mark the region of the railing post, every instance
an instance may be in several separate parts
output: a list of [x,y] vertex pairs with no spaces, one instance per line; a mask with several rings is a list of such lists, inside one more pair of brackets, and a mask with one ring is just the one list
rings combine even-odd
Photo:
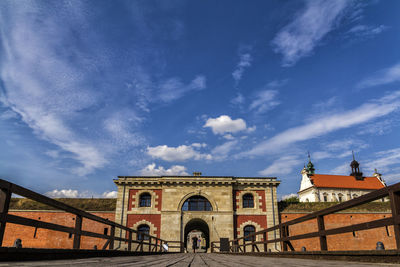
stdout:
[[148,247],[148,251],[151,252],[151,246],[152,238],[153,237],[149,236],[149,242]]
[[129,239],[128,244],[128,251],[131,251],[132,245],[132,231],[129,231],[128,238]]
[[[286,226],[282,226],[281,224],[280,228],[281,238],[283,238],[287,237],[287,235]],[[282,241],[281,244],[283,252],[284,251],[288,251],[287,241],[286,243],[286,241]]]
[[255,243],[256,237],[257,236],[252,236],[251,239],[251,249],[253,253],[255,251],[254,247],[255,247],[254,241]]
[[4,189],[0,189],[0,248],[2,245],[3,239],[6,226],[6,218],[8,213],[11,196],[12,193],[10,189],[6,189],[2,188]]
[[73,245],[73,249],[80,249],[81,236],[82,222],[82,216],[78,215],[76,215],[75,222],[74,238]]
[[396,246],[397,250],[400,250],[400,226],[399,222],[400,208],[400,192],[395,192],[391,190],[390,189],[389,194],[391,205],[392,215],[393,221],[394,233],[396,242]]
[[244,237],[243,240],[243,252],[246,253],[246,241]]
[[267,252],[267,242],[266,244],[267,240],[267,232],[263,232],[263,241],[264,243],[263,244],[264,252]]
[[324,218],[323,216],[317,216],[317,220],[319,235],[320,247],[321,251],[327,251],[327,240],[326,235],[322,235],[321,231],[325,231]]
[[[113,224],[111,227],[110,235],[110,239],[109,250],[113,250],[114,249],[114,245],[115,231],[115,227]],[[121,231],[123,230],[121,229],[120,229]]]

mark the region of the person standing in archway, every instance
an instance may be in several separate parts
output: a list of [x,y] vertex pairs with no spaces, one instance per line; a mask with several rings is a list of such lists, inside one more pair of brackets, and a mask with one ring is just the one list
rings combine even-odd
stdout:
[[192,244],[193,252],[196,253],[197,243],[198,239],[197,236],[194,236],[192,239]]

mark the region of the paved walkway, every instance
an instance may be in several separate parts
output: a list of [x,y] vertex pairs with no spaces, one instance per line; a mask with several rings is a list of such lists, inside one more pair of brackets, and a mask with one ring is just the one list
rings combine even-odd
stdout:
[[193,254],[172,254],[145,256],[134,256],[103,258],[94,258],[70,260],[42,261],[20,262],[0,262],[0,266],[72,266],[76,267],[83,266],[138,266],[165,267],[165,266],[184,267],[194,267],[201,266],[220,267],[224,266],[231,267],[244,267],[248,266],[252,267],[269,266],[298,266],[302,267],[315,266],[324,266],[322,267],[339,266],[353,267],[360,266],[400,266],[394,264],[362,263],[341,261],[313,260],[285,258],[280,258],[234,255],[212,254]]

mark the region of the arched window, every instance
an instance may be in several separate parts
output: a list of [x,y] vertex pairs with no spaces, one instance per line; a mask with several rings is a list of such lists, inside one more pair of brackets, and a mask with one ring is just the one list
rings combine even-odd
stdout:
[[[244,227],[244,236],[248,236],[249,235],[255,233],[255,227],[251,225],[248,225]],[[251,236],[253,237],[246,237],[245,240],[246,241],[254,241],[255,237],[256,236]]]
[[344,198],[343,194],[339,193],[338,196],[338,201],[341,202],[344,200],[343,196]]
[[254,208],[254,198],[252,194],[248,193],[244,195],[243,196],[243,208]]
[[358,195],[357,194],[353,194],[353,199],[358,197]]
[[141,224],[143,225],[138,226],[137,231],[138,231],[137,236],[137,240],[147,240],[150,238],[147,236],[142,234],[146,234],[149,235],[150,229],[151,228],[147,225],[145,224]]
[[189,198],[185,201],[182,207],[182,210],[185,211],[212,211],[212,205],[205,197],[197,195]]
[[327,202],[328,201],[328,197],[327,199],[328,195],[327,193],[323,193],[323,198],[324,202]]
[[143,193],[140,195],[139,202],[139,206],[142,207],[151,207],[151,195],[148,193]]

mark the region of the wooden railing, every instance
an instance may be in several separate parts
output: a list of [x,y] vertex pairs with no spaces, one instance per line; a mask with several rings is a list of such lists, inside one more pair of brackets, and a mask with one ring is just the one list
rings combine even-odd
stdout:
[[[230,251],[235,253],[239,252],[243,253],[250,252],[247,247],[251,245],[251,252],[260,252],[258,245],[263,245],[263,251],[267,253],[267,243],[280,243],[282,251],[295,250],[291,242],[293,240],[298,240],[319,237],[320,251],[327,251],[328,247],[327,236],[341,234],[356,231],[366,230],[381,227],[390,226],[394,226],[394,233],[396,249],[400,251],[400,182],[399,183],[374,191],[359,197],[339,204],[298,218],[293,220],[282,223],[246,236],[230,240]],[[380,219],[362,223],[347,226],[331,229],[325,229],[324,216],[325,216],[351,208],[379,199],[385,198],[389,196],[392,217]],[[317,222],[318,231],[296,235],[289,235],[289,227],[315,218]],[[273,231],[279,230],[280,234],[279,238],[268,240],[267,233]],[[214,252],[220,242],[211,242],[211,251]],[[256,237],[262,235],[262,241],[256,241]]]
[[[180,248],[181,252],[183,249],[183,243],[179,241],[167,241],[154,236],[149,235],[145,233],[140,233],[142,240],[133,240],[133,234],[138,234],[138,231],[125,226],[78,209],[30,190],[2,179],[0,179],[0,248],[2,245],[7,222],[10,223],[68,233],[74,235],[73,244],[73,249],[80,249],[81,243],[81,236],[86,236],[107,240],[101,250],[113,250],[115,241],[127,242],[128,246],[128,251],[132,251],[132,244],[137,244],[135,251],[139,251],[143,252],[145,245],[148,252],[164,252],[163,244],[178,243],[178,246],[169,246],[169,248]],[[36,220],[14,215],[8,213],[12,193],[25,197],[52,207],[75,215],[75,227],[69,227],[62,225]],[[82,222],[84,218],[110,226],[111,230],[109,235],[82,230]],[[124,238],[115,236],[115,228],[126,231],[128,238]]]

